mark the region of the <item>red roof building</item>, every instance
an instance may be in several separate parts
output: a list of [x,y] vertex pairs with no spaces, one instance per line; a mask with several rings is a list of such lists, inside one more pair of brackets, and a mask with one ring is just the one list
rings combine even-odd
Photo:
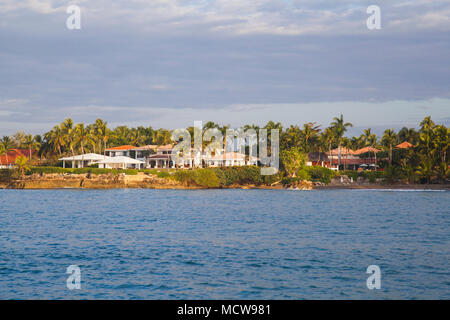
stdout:
[[15,160],[20,156],[24,156],[28,158],[34,154],[34,150],[30,149],[12,149],[6,154],[0,156],[0,167],[9,166],[11,166],[15,165]]

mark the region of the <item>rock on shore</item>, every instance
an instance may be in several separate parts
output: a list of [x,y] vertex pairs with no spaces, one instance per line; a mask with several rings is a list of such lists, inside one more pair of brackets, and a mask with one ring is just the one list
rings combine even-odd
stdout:
[[154,175],[148,175],[141,173],[137,175],[111,174],[92,175],[86,174],[42,174],[44,175],[34,174],[11,182],[5,187],[12,189],[47,189],[70,188],[106,189],[121,188],[175,188],[184,188],[180,183],[171,179],[160,178]]

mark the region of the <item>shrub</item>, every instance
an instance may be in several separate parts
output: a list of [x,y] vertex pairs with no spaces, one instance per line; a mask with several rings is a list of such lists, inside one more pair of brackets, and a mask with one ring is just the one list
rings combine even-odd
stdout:
[[214,171],[210,169],[199,169],[194,171],[195,175],[194,180],[197,185],[204,187],[212,188],[216,188],[219,187],[220,183],[219,179],[216,175]]
[[164,171],[162,172],[157,172],[156,175],[160,178],[168,178],[172,176],[168,173],[169,172]]
[[309,175],[311,180],[314,181],[319,181],[323,183],[328,184],[332,181],[331,180],[336,174],[334,171],[329,169],[325,167],[315,166],[310,166],[312,167],[307,167],[305,168]]
[[195,184],[195,178],[194,171],[190,170],[179,170],[175,172],[175,180],[176,180],[185,185],[189,186]]
[[220,182],[220,185],[225,186],[236,184],[252,184],[259,185],[266,182],[265,181],[272,183],[276,181],[271,181],[278,178],[269,178],[270,176],[262,176],[260,172],[260,168],[256,166],[243,166],[241,167],[232,167],[216,168],[210,169],[214,171]]
[[296,180],[311,180],[311,178],[309,174],[308,169],[304,168],[303,168],[297,172],[296,177],[295,175]]

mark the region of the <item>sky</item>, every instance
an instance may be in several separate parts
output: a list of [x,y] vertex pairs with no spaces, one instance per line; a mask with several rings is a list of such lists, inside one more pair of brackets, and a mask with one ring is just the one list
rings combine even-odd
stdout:
[[[34,134],[46,132],[69,116],[76,122],[90,123],[101,117],[112,127],[119,125],[161,127],[170,129],[191,126],[196,120],[212,121],[237,127],[249,123],[262,125],[270,120],[279,121],[285,126],[315,121],[325,127],[339,114],[355,125],[348,134],[359,134],[363,128],[372,128],[378,135],[387,128],[416,127],[425,116],[431,115],[436,123],[450,125],[450,0],[374,0],[368,1],[276,0],[106,0],[0,0],[0,135],[11,134],[20,130]],[[81,9],[81,30],[70,30],[66,27],[67,7],[76,3]],[[368,5],[378,5],[381,10],[381,29],[369,30],[366,25]]]

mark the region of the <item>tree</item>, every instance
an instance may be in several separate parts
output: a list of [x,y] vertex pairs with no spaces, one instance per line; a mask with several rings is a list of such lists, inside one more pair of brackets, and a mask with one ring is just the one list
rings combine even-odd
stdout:
[[343,136],[347,130],[347,127],[353,127],[353,124],[349,122],[344,122],[344,119],[342,113],[338,119],[338,117],[334,117],[331,126],[333,128],[338,144],[338,164],[340,167],[341,163],[341,148]]
[[321,137],[322,141],[327,145],[329,152],[330,157],[329,158],[329,167],[331,168],[332,163],[331,162],[331,153],[332,145],[335,141],[336,137],[333,128],[329,127],[324,130]]
[[415,173],[417,174],[429,184],[431,180],[432,175],[433,175],[432,163],[431,159],[425,157],[417,169]]
[[3,137],[0,141],[3,147],[4,153],[6,156],[6,164],[8,164],[8,152],[10,152],[13,148],[13,144],[9,136],[3,136]]
[[64,132],[61,129],[59,125],[56,125],[51,131],[45,134],[45,138],[50,146],[53,152],[59,151],[58,152],[60,156],[62,153],[62,149],[66,144],[66,140],[64,136]]
[[434,134],[435,123],[432,121],[430,116],[427,116],[420,124],[421,128],[419,131],[419,139],[418,148],[424,155],[425,156],[431,158],[432,144],[433,144]]
[[75,156],[74,147],[75,149],[75,134],[73,126],[74,124],[72,119],[67,117],[61,125],[61,130],[62,130],[65,141],[66,141],[65,144],[69,146],[70,150],[71,150],[72,156]]
[[306,160],[306,155],[303,153],[297,148],[293,148],[289,150],[285,150],[281,151],[280,156],[281,161],[283,165],[288,176],[293,177],[295,177],[299,170],[300,170],[304,167]]
[[442,164],[446,164],[446,159],[448,150],[450,143],[450,129],[445,127],[444,125],[439,125],[435,127],[434,132],[434,138],[432,142],[433,150],[432,154],[436,154],[437,157]]
[[290,127],[285,130],[282,134],[280,138],[280,149],[283,150],[287,150],[292,148],[297,147],[297,148],[301,146],[301,133],[299,128],[300,127],[291,125]]
[[75,131],[74,135],[75,139],[75,142],[80,145],[82,155],[83,154],[85,154],[85,150],[84,149],[85,145],[92,143],[93,138],[91,133],[87,130],[83,123],[80,123],[75,126]]
[[418,133],[414,128],[410,128],[404,127],[398,132],[398,138],[400,143],[404,142],[408,142],[414,145],[416,145],[418,138]]
[[450,177],[450,170],[447,164],[445,163],[440,163],[436,168],[434,171],[437,177],[441,182],[441,183],[445,183]]
[[387,129],[386,131],[385,129],[383,136],[381,140],[381,142],[389,151],[389,165],[392,165],[392,153],[393,145],[396,144],[397,140],[397,136],[394,130],[395,129]]
[[13,138],[14,142],[17,147],[17,148],[22,149],[25,143],[25,133],[22,131],[20,131],[15,134],[14,134]]
[[[364,129],[362,137],[365,144],[365,146],[369,146],[373,148],[376,148],[377,140],[377,136],[376,134],[372,134],[371,129],[371,128],[367,129]],[[377,152],[374,151],[375,166],[375,170],[377,170]]]
[[32,150],[36,149],[35,148],[35,142],[33,136],[30,134],[26,134],[24,138],[24,145],[29,151],[29,159],[31,159],[32,155]]
[[22,178],[24,176],[26,172],[30,170],[30,168],[28,164],[28,159],[24,156],[20,155],[22,156],[17,157],[15,161],[16,168]]
[[319,139],[320,129],[320,125],[318,125],[314,122],[312,122],[304,124],[303,128],[300,132],[301,141],[303,150],[307,153],[314,149],[317,145]]
[[1,158],[5,153],[6,155],[5,149],[2,143],[0,141],[0,168],[2,165]]
[[108,129],[107,124],[107,122],[105,122],[101,119],[97,119],[95,123],[96,135],[99,140],[102,141],[103,145],[103,155],[106,155],[106,151],[107,143],[111,136],[112,136],[112,132]]

